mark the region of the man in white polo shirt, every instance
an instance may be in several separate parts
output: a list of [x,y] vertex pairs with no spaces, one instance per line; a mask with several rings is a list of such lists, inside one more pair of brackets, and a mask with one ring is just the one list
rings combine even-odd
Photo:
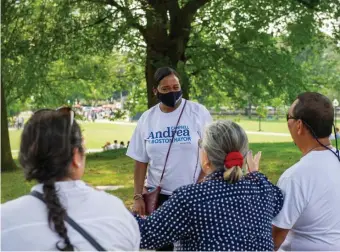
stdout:
[[287,115],[288,128],[295,143],[302,153],[302,157],[300,161],[285,171],[278,181],[278,185],[283,192],[284,196],[284,205],[280,213],[274,218],[273,225],[273,237],[276,250],[297,251],[324,250],[340,250],[340,160],[339,151],[331,145],[329,138],[333,127],[334,117],[334,110],[330,100],[326,97],[318,93],[311,92],[307,92],[299,95],[297,99],[291,106]]

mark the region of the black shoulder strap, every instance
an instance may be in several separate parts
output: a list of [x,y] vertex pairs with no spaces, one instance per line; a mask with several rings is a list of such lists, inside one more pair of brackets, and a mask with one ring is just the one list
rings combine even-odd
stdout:
[[[93,237],[82,228],[70,217],[66,214],[65,219],[66,222],[70,225],[84,237],[97,251],[106,251]],[[45,201],[42,194],[40,192],[36,191],[32,191],[30,194],[30,195],[35,197],[44,202],[45,204]]]

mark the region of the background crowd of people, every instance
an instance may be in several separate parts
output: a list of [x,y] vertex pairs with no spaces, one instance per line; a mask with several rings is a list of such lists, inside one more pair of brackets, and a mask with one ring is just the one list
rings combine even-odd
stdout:
[[130,141],[128,141],[126,147],[124,141],[120,141],[119,145],[117,140],[114,140],[112,144],[110,143],[112,142],[106,142],[104,146],[102,146],[103,150],[103,151],[119,149],[128,148]]

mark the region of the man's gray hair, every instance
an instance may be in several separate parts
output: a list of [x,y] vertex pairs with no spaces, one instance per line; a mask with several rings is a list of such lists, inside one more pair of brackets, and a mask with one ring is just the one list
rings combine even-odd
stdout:
[[224,163],[227,154],[234,151],[238,151],[245,157],[248,151],[248,139],[246,134],[244,130],[237,124],[231,121],[217,121],[212,123],[206,127],[202,142],[202,147],[206,152],[209,160],[217,171],[225,171],[224,178],[231,183],[237,182],[243,175],[242,171],[242,167],[235,167],[228,169],[225,168]]

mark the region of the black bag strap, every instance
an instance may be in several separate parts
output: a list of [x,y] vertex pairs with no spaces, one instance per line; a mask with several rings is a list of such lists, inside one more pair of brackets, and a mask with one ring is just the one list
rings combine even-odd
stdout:
[[[70,217],[66,214],[65,217],[65,221],[70,225],[86,239],[97,251],[106,251],[94,238],[81,227]],[[30,195],[35,197],[42,201],[42,202],[46,203],[43,197],[43,194],[37,191],[32,191],[30,194]]]

